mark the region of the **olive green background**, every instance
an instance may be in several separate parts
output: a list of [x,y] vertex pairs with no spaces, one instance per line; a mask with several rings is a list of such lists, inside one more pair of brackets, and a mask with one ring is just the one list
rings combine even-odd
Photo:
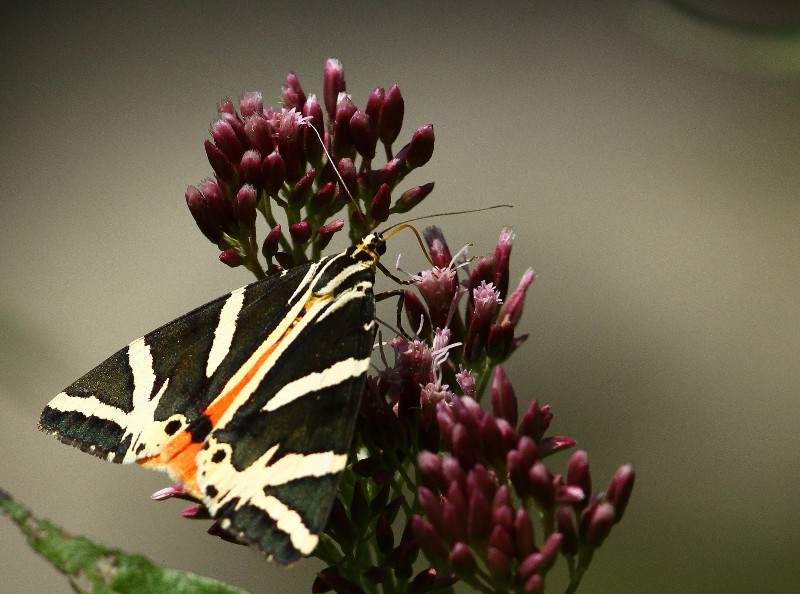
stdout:
[[[2,88],[0,92],[0,280],[0,486],[69,530],[258,592],[307,592],[318,563],[309,560],[287,570],[270,565],[254,552],[204,535],[206,523],[181,520],[178,503],[150,503],[149,494],[169,483],[165,475],[102,463],[35,431],[39,411],[53,395],[122,345],[199,304],[251,280],[244,271],[226,269],[194,225],[183,201],[184,188],[210,174],[202,146],[219,100],[260,89],[267,104],[278,104],[285,72],[295,70],[307,92],[322,93],[322,66],[330,55],[342,59],[352,99],[362,106],[371,88],[399,83],[406,100],[405,140],[417,126],[433,122],[437,139],[433,160],[403,185],[437,181],[420,214],[509,202],[515,209],[438,219],[454,249],[471,241],[475,255],[490,250],[502,226],[512,223],[518,234],[512,262],[515,281],[529,265],[538,271],[521,326],[532,337],[507,367],[520,397],[552,404],[555,433],[573,435],[588,450],[597,487],[602,488],[618,465],[631,461],[639,474],[627,515],[598,553],[581,592],[794,592],[800,590],[799,417],[800,353],[800,35],[790,29],[751,28],[699,18],[666,2],[420,3],[168,3],[28,3],[0,8]],[[12,524],[0,519],[0,592],[69,592],[67,582],[31,553]],[[390,263],[401,251],[410,270],[422,263],[409,237],[389,245]]]

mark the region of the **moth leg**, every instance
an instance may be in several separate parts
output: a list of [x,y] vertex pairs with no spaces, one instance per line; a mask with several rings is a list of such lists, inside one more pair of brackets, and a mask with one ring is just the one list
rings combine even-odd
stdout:
[[410,336],[405,331],[402,325],[402,307],[403,309],[405,291],[400,289],[393,290],[380,293],[375,296],[375,301],[380,301],[394,297],[397,297],[396,321],[397,327],[403,337],[407,340],[412,340]]

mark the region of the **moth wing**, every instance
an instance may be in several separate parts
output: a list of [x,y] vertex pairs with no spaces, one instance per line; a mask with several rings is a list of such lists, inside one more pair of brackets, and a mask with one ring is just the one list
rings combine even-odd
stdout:
[[309,302],[297,329],[274,349],[267,369],[254,391],[211,432],[197,457],[198,483],[205,505],[221,522],[222,527],[244,542],[255,545],[279,562],[288,563],[312,552],[327,521],[337,490],[339,478],[346,464],[375,334],[373,278],[357,287],[343,291],[330,300]]
[[134,341],[110,357],[59,393],[44,409],[38,427],[64,442],[116,463],[131,462],[157,455],[171,436],[193,424],[203,411],[237,358],[236,348],[248,348],[263,332],[282,318],[286,303],[303,277],[308,273],[310,265],[290,269],[286,274],[255,282],[205,304]]

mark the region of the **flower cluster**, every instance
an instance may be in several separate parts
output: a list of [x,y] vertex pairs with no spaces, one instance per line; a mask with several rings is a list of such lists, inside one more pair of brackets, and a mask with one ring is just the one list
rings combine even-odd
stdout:
[[[406,334],[398,312],[397,336],[378,340],[382,368],[367,378],[350,456],[327,527],[314,554],[327,564],[312,584],[312,592],[431,592],[462,580],[481,592],[541,592],[549,569],[562,557],[570,572],[569,592],[576,590],[595,552],[624,512],[636,477],[630,465],[620,467],[605,492],[593,493],[586,451],[574,452],[564,474],[553,472],[544,460],[575,445],[573,438],[548,434],[553,417],[550,407],[534,400],[521,415],[515,391],[502,365],[528,338],[517,331],[527,295],[536,275],[526,270],[514,290],[510,290],[510,259],[515,233],[504,228],[493,253],[470,261],[463,250],[453,254],[439,228],[424,231],[433,267],[411,277],[417,291],[403,291],[401,305],[411,331]],[[239,114],[229,102],[223,104],[205,147],[215,177],[187,190],[186,201],[202,233],[221,249],[220,260],[230,265],[245,265],[258,277],[319,257],[333,234],[344,228],[344,219],[330,219],[347,207],[351,240],[355,242],[394,213],[406,212],[430,193],[433,183],[414,187],[392,202],[391,193],[406,174],[430,160],[434,141],[432,125],[419,127],[408,144],[394,154],[392,147],[400,132],[404,107],[399,88],[373,90],[362,111],[347,97],[341,63],[329,59],[325,67],[323,102],[305,94],[293,73],[286,78],[282,109],[264,109],[260,95],[250,92],[239,101]],[[270,226],[260,250],[266,261],[266,269],[259,262],[255,220],[260,211]],[[155,497],[192,499],[181,487],[158,492]],[[205,509],[196,502],[184,511],[185,517],[208,517]],[[379,140],[387,160],[381,168],[373,166]],[[274,217],[276,205],[285,212],[288,236]],[[421,551],[431,566],[413,569]],[[229,538],[216,524],[209,532]],[[489,393],[487,410],[479,403]]]
[[[421,202],[433,189],[433,182],[412,187],[393,200],[391,194],[408,173],[428,163],[434,148],[433,125],[417,128],[408,143],[395,153],[393,147],[403,125],[404,100],[398,86],[374,89],[360,110],[347,93],[343,69],[339,60],[329,59],[325,65],[322,104],[313,93],[307,96],[294,73],[289,74],[283,87],[283,106],[265,108],[260,92],[246,93],[239,101],[238,112],[230,100],[220,104],[218,118],[211,126],[211,140],[205,140],[205,152],[215,175],[197,186],[188,186],[185,197],[188,207],[202,233],[221,250],[219,260],[231,266],[244,265],[259,278],[306,261],[318,259],[334,234],[343,229],[346,221],[334,216],[347,207],[352,241],[357,241],[394,213],[406,212]],[[257,239],[256,220],[260,211],[270,228],[262,243]],[[384,150],[386,162],[378,168],[374,163],[379,141]],[[275,216],[276,207],[283,211],[288,234]],[[259,260],[259,245],[267,267],[266,271]]]

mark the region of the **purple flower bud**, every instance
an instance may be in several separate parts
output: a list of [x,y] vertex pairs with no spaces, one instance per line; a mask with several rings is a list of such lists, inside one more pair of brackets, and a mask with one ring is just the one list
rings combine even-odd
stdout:
[[553,415],[550,411],[550,406],[546,405],[540,408],[538,404],[538,400],[534,399],[520,421],[519,430],[519,435],[526,435],[530,437],[537,443],[541,441],[545,432],[549,427]]
[[312,233],[312,229],[311,225],[306,219],[297,223],[290,225],[289,232],[293,242],[298,245],[301,245],[307,242],[310,238]]
[[336,186],[333,182],[328,182],[316,191],[314,195],[311,198],[308,206],[309,212],[314,214],[323,213],[329,208],[334,198],[336,191]]
[[211,210],[208,205],[205,198],[200,190],[193,186],[189,186],[186,191],[185,196],[188,207],[198,227],[205,236],[213,243],[218,244],[222,239],[223,229]]
[[254,115],[246,119],[244,126],[244,131],[252,148],[259,151],[262,155],[271,153],[275,147],[274,137],[275,131],[271,124],[267,119],[260,115]]
[[308,170],[292,188],[289,195],[291,204],[298,208],[305,205],[311,194],[316,174],[316,172],[314,168]]
[[530,576],[538,574],[541,570],[544,560],[543,555],[537,551],[531,553],[524,557],[518,568],[519,575],[524,579],[528,578]]
[[326,136],[324,129],[324,122],[322,109],[315,95],[312,94],[308,99],[302,109],[302,115],[307,118],[307,124],[303,130],[303,145],[307,159],[316,167],[321,166],[323,150],[322,144],[325,140]]
[[623,516],[631,495],[633,486],[635,479],[635,472],[632,465],[628,464],[618,468],[611,480],[605,495],[606,500],[613,505],[615,516],[615,522],[619,522]]
[[435,486],[440,490],[445,489],[449,481],[445,477],[443,471],[443,461],[441,457],[434,453],[426,451],[422,451],[418,456],[417,464],[424,479],[430,484]]
[[582,488],[574,485],[559,485],[556,491],[556,503],[567,504],[577,506],[586,500],[586,496]]
[[393,85],[386,93],[380,109],[377,128],[379,137],[381,141],[388,149],[398,136],[402,127],[404,112],[404,101],[398,85]]
[[436,570],[432,568],[428,568],[418,573],[409,584],[409,594],[423,594],[428,592],[435,586],[437,579]]
[[372,171],[372,185],[377,186],[385,183],[393,188],[396,184],[399,177],[405,170],[404,162],[394,159],[389,161],[380,169]]
[[512,351],[514,338],[514,325],[508,321],[503,322],[490,325],[486,342],[486,354],[494,361],[502,361],[508,358]]
[[350,119],[349,125],[352,141],[357,151],[366,159],[370,160],[374,158],[376,153],[377,137],[377,133],[373,126],[369,115],[362,111],[356,110]]
[[529,268],[523,275],[518,287],[509,297],[501,307],[497,320],[501,323],[507,321],[516,326],[521,316],[525,299],[526,292],[528,288],[535,279],[535,273]]
[[262,253],[267,260],[270,260],[278,250],[280,238],[281,238],[281,225],[277,225],[271,229],[267,235],[262,247]]
[[478,459],[478,453],[475,441],[475,434],[470,434],[464,425],[458,424],[453,429],[451,437],[452,446],[451,448],[452,452],[457,458],[463,469],[467,470],[476,464]]
[[387,220],[390,212],[391,198],[391,188],[386,184],[382,184],[378,189],[370,205],[370,215],[374,221],[383,222]]
[[339,161],[337,168],[345,185],[345,187],[350,196],[354,198],[358,195],[357,173],[355,165],[352,159],[348,158],[344,158]]
[[274,151],[264,158],[261,167],[261,172],[264,183],[264,188],[267,195],[276,196],[286,180],[286,165],[282,157],[278,151]]
[[263,97],[261,93],[256,91],[248,92],[243,94],[239,101],[239,106],[242,116],[246,118],[256,114],[263,114],[264,110]]
[[555,488],[553,484],[553,478],[547,468],[541,461],[537,461],[528,471],[528,479],[532,495],[542,508],[551,509],[555,502]]
[[234,204],[236,217],[239,224],[240,228],[255,231],[257,195],[256,189],[252,185],[246,184],[240,188],[235,198]]
[[370,94],[367,100],[365,109],[364,110],[374,125],[378,122],[380,114],[380,110],[385,97],[385,90],[377,86]]
[[510,479],[518,494],[523,497],[529,494],[531,489],[529,473],[533,466],[537,462],[538,454],[538,449],[533,441],[528,436],[524,436],[519,439],[516,449],[509,451],[506,458],[506,462]]
[[485,458],[492,467],[497,468],[503,468],[506,460],[507,450],[505,446],[504,438],[499,428],[496,419],[491,415],[487,414],[481,419],[480,426],[480,441]]
[[236,115],[234,104],[229,100],[224,100],[218,107],[218,113],[223,114],[223,113],[232,115]]
[[534,526],[530,516],[524,507],[520,507],[517,511],[514,520],[514,553],[517,558],[523,559],[533,551],[535,546],[534,533]]
[[523,594],[538,594],[544,591],[544,578],[538,574],[534,574],[529,577],[525,584],[523,588]]
[[320,248],[324,249],[332,239],[333,235],[344,227],[344,219],[336,219],[329,222],[319,228],[317,232]]
[[474,399],[476,396],[476,387],[475,380],[470,370],[466,369],[456,374],[456,379],[462,391],[463,395]]
[[584,508],[587,501],[588,494],[590,494],[592,485],[587,452],[584,450],[577,450],[571,457],[568,466],[566,480],[568,485],[576,486],[580,488],[585,496],[578,508]]
[[209,219],[220,226],[224,230],[229,230],[233,228],[235,222],[235,218],[232,203],[224,194],[219,185],[214,180],[206,180],[201,190],[206,202]]
[[486,559],[488,568],[491,573],[499,579],[507,578],[510,574],[510,561],[508,555],[498,549],[490,546],[487,550]]
[[224,152],[214,145],[210,140],[206,139],[204,145],[208,160],[212,168],[218,177],[223,181],[234,184],[237,179],[237,173],[235,168]]
[[505,299],[508,290],[509,276],[509,268],[510,256],[515,233],[510,228],[505,228],[501,233],[495,251],[495,273],[493,279],[494,284],[498,289],[502,298]]
[[335,157],[341,157],[350,156],[354,145],[354,140],[353,135],[350,129],[350,122],[358,110],[348,95],[343,95],[338,102],[336,109],[333,126],[332,143],[332,152]]
[[305,172],[305,155],[303,151],[303,131],[306,127],[303,122],[301,114],[293,109],[289,110],[281,109],[277,141],[278,149],[286,164],[287,180],[294,182],[298,181]]
[[295,108],[298,112],[302,110],[306,102],[306,96],[295,73],[291,71],[286,78],[286,82],[283,86],[283,104],[286,109]]
[[413,279],[415,284],[422,295],[427,305],[433,328],[443,328],[447,327],[448,316],[458,288],[457,275],[453,268],[443,269],[436,267],[432,269],[423,271]]
[[488,537],[491,530],[491,511],[489,503],[483,493],[476,491],[472,491],[469,496],[468,511],[466,521],[468,534],[471,539],[480,541]]
[[563,537],[560,533],[556,532],[547,537],[547,538],[538,551],[542,556],[543,560],[542,571],[541,573],[545,573],[551,569],[555,562],[563,541]]
[[465,542],[457,542],[453,547],[449,557],[450,566],[462,577],[469,577],[474,573],[477,565],[474,555],[470,547]]
[[431,193],[434,187],[434,181],[414,187],[404,192],[397,201],[391,210],[394,213],[399,214],[407,212],[415,207]]
[[420,486],[417,490],[417,498],[421,508],[430,524],[440,533],[443,527],[442,504],[440,497],[435,494],[425,486]]
[[155,501],[160,501],[172,498],[176,498],[194,501],[198,500],[182,487],[182,485],[175,485],[161,489],[151,495],[151,499]]
[[514,547],[510,532],[503,526],[499,525],[495,525],[492,530],[489,539],[489,546],[494,547],[504,552],[506,555],[510,557],[514,555]]
[[413,135],[406,156],[406,162],[410,169],[414,169],[425,165],[431,158],[434,148],[435,137],[432,123],[428,125],[418,128]]
[[436,226],[429,226],[423,230],[423,235],[430,254],[431,259],[436,267],[443,268],[447,268],[451,265],[453,258],[450,251],[441,229]]
[[557,514],[557,531],[562,535],[561,552],[565,555],[569,557],[577,554],[579,545],[578,540],[577,529],[570,508],[566,507],[559,507]]
[[496,417],[504,419],[512,426],[516,426],[518,418],[518,402],[513,387],[506,374],[502,366],[497,366],[493,375],[491,389],[491,398],[492,412]]
[[447,489],[452,485],[460,486],[465,484],[465,473],[456,458],[451,455],[446,455],[442,460],[442,473],[446,481]]
[[593,548],[600,547],[610,532],[615,521],[616,513],[613,505],[606,500],[590,510],[586,509],[589,516],[588,525],[585,540],[586,543]]
[[433,564],[440,565],[445,565],[449,558],[449,552],[447,547],[430,524],[424,521],[419,515],[412,516],[410,524],[414,534],[420,546],[428,558]]
[[231,163],[238,163],[241,159],[245,149],[239,139],[230,123],[221,119],[214,122],[211,127],[211,134],[215,144],[225,155]]
[[245,152],[242,158],[240,165],[243,177],[245,182],[254,185],[260,185],[262,179],[261,174],[261,169],[262,159],[261,154],[257,151],[252,149]]
[[343,64],[338,60],[330,57],[326,62],[324,70],[324,75],[323,92],[325,105],[330,121],[334,121],[339,94],[346,91],[346,86],[344,77]]
[[541,440],[538,444],[541,458],[544,458],[553,454],[573,447],[577,443],[575,439],[567,436],[552,436]]
[[236,267],[242,264],[242,259],[240,255],[235,249],[229,249],[224,251],[219,254],[219,260],[223,263],[230,267]]
[[211,517],[210,514],[203,504],[198,503],[190,506],[181,511],[181,516],[188,519],[207,519]]

